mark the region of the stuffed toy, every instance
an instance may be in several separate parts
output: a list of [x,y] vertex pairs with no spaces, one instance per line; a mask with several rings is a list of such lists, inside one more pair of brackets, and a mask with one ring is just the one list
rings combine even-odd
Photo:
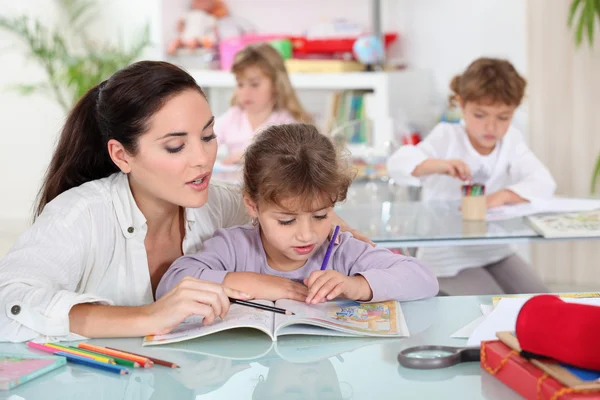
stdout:
[[223,18],[229,14],[228,10],[223,0],[191,0],[190,9],[186,15],[178,20],[177,27],[178,36],[169,45],[167,51],[169,55],[175,55],[178,49],[185,48],[192,50],[200,48],[210,48],[216,46],[218,37],[217,30],[217,20]]

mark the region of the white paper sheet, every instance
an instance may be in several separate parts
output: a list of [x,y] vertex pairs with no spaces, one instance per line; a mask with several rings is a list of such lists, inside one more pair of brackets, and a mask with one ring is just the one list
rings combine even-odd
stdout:
[[[467,342],[467,346],[479,346],[482,340],[496,340],[496,333],[502,331],[514,331],[518,314],[521,308],[529,298],[502,298],[494,309],[475,329]],[[570,302],[600,306],[600,298],[562,298],[566,302]]]
[[476,328],[483,322],[486,317],[486,315],[481,315],[481,316],[470,322],[470,323],[458,330],[449,337],[453,338],[469,338],[473,333]]

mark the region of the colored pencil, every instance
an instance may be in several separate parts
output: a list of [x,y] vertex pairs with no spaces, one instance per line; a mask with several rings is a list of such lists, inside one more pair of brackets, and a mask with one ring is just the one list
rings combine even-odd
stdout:
[[27,346],[34,349],[50,353],[56,355],[65,357],[68,361],[80,364],[121,374],[127,374],[130,372],[125,368],[119,366],[103,362],[100,362],[93,359],[79,356],[72,353],[68,353],[60,350],[56,348],[37,343],[31,342],[27,342]]
[[31,348],[50,353],[54,354],[60,351],[60,350],[38,343],[30,342],[26,342],[27,346]]
[[155,364],[172,368],[180,368],[177,364],[167,361],[159,359],[152,357],[142,355],[130,352],[131,351],[120,350],[115,348],[109,347],[106,348],[109,349],[123,352],[125,353],[140,357],[144,357],[147,358]]
[[105,355],[97,354],[86,354],[78,349],[59,345],[52,343],[46,343],[43,345],[53,348],[57,349],[59,351],[65,352],[81,356],[82,357],[93,359],[97,361],[115,365],[115,360]]
[[463,196],[481,196],[485,195],[485,185],[481,184],[467,184],[461,186],[461,191]]
[[[139,368],[140,364],[136,362],[116,357],[112,357],[111,359],[114,360],[117,365],[121,365],[134,368]],[[98,356],[102,356],[102,354],[86,350],[81,349],[74,347],[70,346],[68,347],[74,349],[80,352],[86,354]]]
[[100,362],[95,360],[70,353],[60,351],[54,354],[66,357],[69,362],[71,362],[87,366],[94,368],[101,369],[110,372],[121,374],[121,375],[130,373],[126,368],[116,365]]
[[293,312],[280,308],[261,304],[242,300],[235,299],[230,297],[229,299],[231,303],[250,307],[282,314],[287,315],[295,315]]
[[114,350],[99,346],[88,344],[90,343],[79,343],[77,347],[82,349],[91,351],[99,353],[132,361],[137,362],[145,368],[151,367],[153,363],[149,359],[145,357],[141,357],[125,353],[120,351]]
[[328,262],[334,246],[340,227],[336,225],[325,255],[324,259],[321,266],[321,270],[325,270],[327,267]]

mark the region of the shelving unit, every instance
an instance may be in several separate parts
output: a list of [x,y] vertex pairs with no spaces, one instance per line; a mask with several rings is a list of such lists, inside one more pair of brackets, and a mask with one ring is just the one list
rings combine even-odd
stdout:
[[[367,90],[373,92],[373,98],[371,115],[377,154],[385,155],[387,144],[393,137],[396,129],[395,123],[400,114],[422,131],[428,130],[432,124],[431,111],[433,84],[433,77],[429,71],[421,70],[407,69],[398,71],[335,73],[294,73],[290,75],[292,83],[297,92],[304,107],[316,117],[316,123],[322,127],[331,92],[338,90]],[[156,58],[167,59],[165,52],[166,46],[173,37],[177,19],[184,13],[189,4],[188,0],[155,0],[151,3],[154,10],[152,37],[157,46]],[[183,64],[205,90],[209,96],[214,115],[221,115],[229,106],[229,100],[235,85],[234,76],[227,71],[213,70],[200,70]],[[253,11],[245,0],[231,0],[228,4],[240,15]],[[377,4],[371,2],[361,3],[360,13],[372,13],[376,10],[381,10]],[[283,12],[293,12],[293,7],[302,5],[302,1],[290,1],[286,7],[277,8]],[[280,3],[270,0],[261,0],[261,7]],[[387,15],[380,15],[372,21],[376,25],[381,25],[379,17]],[[292,22],[289,29],[299,28]],[[261,21],[255,21],[256,25],[260,25]]]
[[[431,76],[427,71],[410,69],[400,71],[384,72],[324,73],[312,74],[302,73],[290,74],[292,84],[299,94],[303,103],[308,110],[312,112],[316,109],[325,110],[329,97],[327,93],[334,90],[350,90],[355,89],[368,90],[374,93],[373,109],[371,113],[375,138],[375,153],[383,155],[387,149],[386,145],[393,137],[395,129],[394,122],[396,117],[402,113],[414,124],[418,127],[427,128],[430,123],[431,95]],[[219,108],[227,106],[229,97],[236,84],[234,76],[226,71],[200,70],[189,70],[199,84],[208,93],[215,116],[224,111]]]

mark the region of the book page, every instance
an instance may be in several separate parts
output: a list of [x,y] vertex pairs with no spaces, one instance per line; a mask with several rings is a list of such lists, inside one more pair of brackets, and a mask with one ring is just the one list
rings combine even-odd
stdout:
[[[160,335],[152,335],[144,337],[143,346],[171,343],[192,339],[227,330],[237,328],[255,328],[265,333],[273,338],[274,317],[272,312],[261,310],[255,308],[233,304],[230,308],[224,320],[218,319],[211,325],[207,326],[202,326],[203,317],[199,316],[195,316],[188,318],[168,334]],[[252,302],[273,306],[272,302],[264,300],[256,300]]]
[[389,336],[393,337],[404,336],[409,336],[408,328],[399,302],[391,301],[376,303],[361,303],[349,300],[343,300],[333,301],[316,305],[310,305],[300,302],[285,299],[276,301],[276,306],[294,312],[295,316],[286,316],[278,314],[275,319],[275,336],[289,334],[303,334],[302,330],[307,330],[306,334],[336,335],[336,333],[324,331],[317,333],[314,328],[306,329],[301,325],[312,325],[347,334],[363,336]]

